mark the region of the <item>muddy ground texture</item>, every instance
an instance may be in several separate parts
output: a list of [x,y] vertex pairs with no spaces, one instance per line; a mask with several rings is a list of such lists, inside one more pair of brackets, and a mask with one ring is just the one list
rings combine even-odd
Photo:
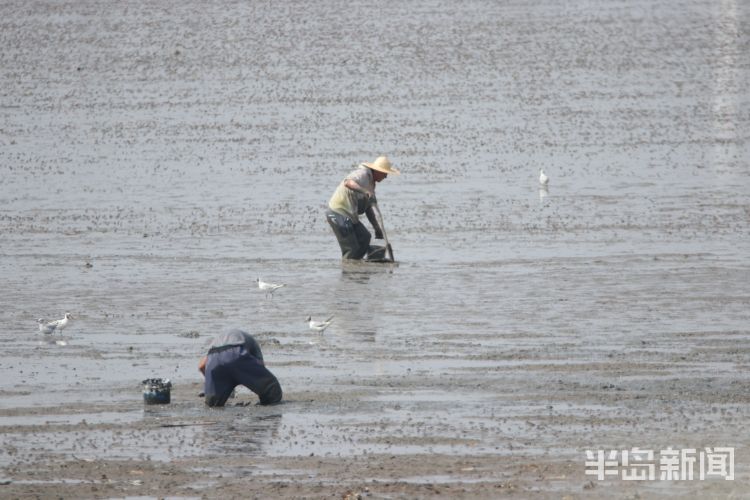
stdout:
[[[345,498],[740,498],[750,490],[750,221],[750,78],[748,5],[736,1],[523,2],[324,2],[8,2],[0,5],[0,320],[0,497]],[[404,175],[390,177],[376,188],[398,265],[343,264],[322,212],[329,195],[354,165],[387,153]],[[204,408],[197,363],[213,335],[229,327],[243,327],[260,338],[267,363],[284,388],[284,403],[264,408],[244,389],[223,409]],[[734,479],[628,481],[586,474],[586,451],[637,449],[735,448]],[[174,385],[170,405],[144,406],[141,380],[170,377]],[[62,335],[44,336],[37,330],[36,318],[59,319],[67,311],[76,317]],[[335,321],[322,336],[308,330],[304,318],[333,315]],[[257,277],[288,284],[268,298],[254,284]],[[552,179],[545,189],[537,184],[540,166]]]

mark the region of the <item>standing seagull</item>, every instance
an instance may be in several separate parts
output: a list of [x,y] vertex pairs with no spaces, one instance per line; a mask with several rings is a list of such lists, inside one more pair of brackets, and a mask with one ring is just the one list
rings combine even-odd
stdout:
[[48,323],[44,318],[38,318],[37,321],[40,332],[46,335],[54,332],[56,328],[56,324],[52,323]]
[[540,169],[539,182],[542,186],[546,187],[549,181],[549,178],[545,173],[543,169]]
[[316,321],[312,320],[311,316],[306,317],[306,321],[309,325],[309,328],[316,331],[321,335],[324,331],[332,322],[334,315],[332,315],[324,321]]
[[258,288],[266,293],[266,297],[270,293],[271,297],[273,297],[273,292],[279,288],[286,286],[285,284],[278,284],[266,282],[262,281],[259,277],[256,280],[258,284]]
[[[70,313],[65,313],[64,318],[50,322],[45,326],[53,328],[50,332],[57,330],[62,334],[63,329],[67,326],[71,319],[74,319]],[[41,331],[41,324],[40,329]]]

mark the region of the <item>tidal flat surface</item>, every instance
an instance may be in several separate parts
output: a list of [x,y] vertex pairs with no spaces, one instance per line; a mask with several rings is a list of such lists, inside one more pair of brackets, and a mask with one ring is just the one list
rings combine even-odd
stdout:
[[[542,497],[732,497],[748,490],[750,393],[750,9],[734,0],[519,2],[314,2],[11,2],[0,5],[0,100],[0,344],[3,354],[0,400],[0,481],[0,496],[329,496],[494,498],[506,494]],[[322,212],[336,185],[354,166],[386,153],[403,173],[377,185],[378,200],[398,265],[344,263]],[[223,410],[204,409],[197,363],[212,336],[229,327],[243,327],[261,340],[267,363],[283,384],[285,403],[261,408],[245,389]],[[585,474],[586,450],[734,448],[734,480],[659,481],[639,481]],[[169,406],[143,406],[140,381],[153,377],[171,378],[174,388]],[[56,339],[39,334],[36,318],[60,319],[66,311],[76,318]],[[308,330],[305,317],[336,319],[323,336]],[[256,278],[288,284],[269,298],[257,289]],[[551,179],[546,190],[537,181],[542,167]]]

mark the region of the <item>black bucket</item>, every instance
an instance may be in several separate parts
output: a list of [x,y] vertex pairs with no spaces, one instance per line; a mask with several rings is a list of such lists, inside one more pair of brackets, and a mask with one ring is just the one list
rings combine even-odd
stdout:
[[170,379],[152,378],[143,381],[143,398],[145,404],[169,404],[170,402],[171,383]]

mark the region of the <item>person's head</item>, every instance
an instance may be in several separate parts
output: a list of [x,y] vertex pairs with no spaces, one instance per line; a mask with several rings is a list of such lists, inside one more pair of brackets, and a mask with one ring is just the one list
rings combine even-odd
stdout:
[[380,156],[372,163],[365,162],[364,165],[372,170],[373,176],[373,180],[376,182],[380,182],[386,178],[390,174],[400,175],[399,170],[393,167],[387,156]]
[[386,178],[387,178],[388,174],[384,172],[373,170],[373,179],[375,183],[380,182]]

